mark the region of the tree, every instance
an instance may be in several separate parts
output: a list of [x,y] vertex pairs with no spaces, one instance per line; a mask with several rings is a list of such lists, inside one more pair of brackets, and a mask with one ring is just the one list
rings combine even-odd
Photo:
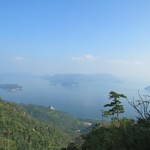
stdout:
[[116,93],[117,92],[111,91],[109,94],[109,99],[111,100],[112,98],[112,102],[108,104],[105,104],[104,107],[110,107],[112,108],[107,111],[104,111],[104,114],[107,115],[115,115],[116,113],[116,116],[119,120],[119,115],[120,113],[124,113],[124,109],[122,104],[121,106],[121,103],[120,98],[127,98],[125,95]]
[[129,101],[127,98],[128,103],[132,106],[139,115],[141,119],[148,120],[150,120],[150,96],[149,95],[145,95],[141,96],[138,90],[138,93],[139,99],[135,100],[133,97],[133,101]]

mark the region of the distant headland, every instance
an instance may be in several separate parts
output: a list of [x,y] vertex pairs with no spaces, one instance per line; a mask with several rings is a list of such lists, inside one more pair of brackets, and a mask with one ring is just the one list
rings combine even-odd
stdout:
[[17,84],[0,84],[0,89],[10,92],[14,92],[23,90],[23,86],[21,86]]

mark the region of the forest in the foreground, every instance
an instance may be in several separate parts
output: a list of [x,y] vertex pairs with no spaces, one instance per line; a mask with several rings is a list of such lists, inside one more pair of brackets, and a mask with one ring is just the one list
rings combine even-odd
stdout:
[[[104,105],[104,108],[102,112],[102,120],[97,123],[91,120],[86,120],[78,119],[72,116],[67,113],[61,112],[54,110],[49,107],[40,106],[36,105],[31,105],[17,104],[13,103],[0,99],[0,150],[150,150],[150,111],[149,107],[150,103],[149,96],[146,95],[142,96],[139,93],[139,99],[130,102],[125,95],[121,94],[111,91],[109,94],[110,103]],[[137,113],[137,118],[133,119],[125,118],[121,118],[119,114],[124,113],[124,108],[121,102],[122,98],[126,99],[131,106],[131,110],[133,107]]]

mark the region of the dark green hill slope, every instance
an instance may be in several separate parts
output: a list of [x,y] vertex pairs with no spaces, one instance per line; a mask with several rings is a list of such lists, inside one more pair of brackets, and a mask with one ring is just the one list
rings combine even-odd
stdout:
[[72,142],[72,139],[70,135],[62,131],[62,130],[55,126],[35,119],[27,113],[23,111],[21,107],[16,104],[5,101],[1,99],[0,100],[0,150],[44,150],[61,149],[59,148],[64,147],[70,142]]
[[46,121],[47,123],[56,125],[60,128],[61,128],[67,132],[72,133],[79,131],[85,131],[86,129],[87,128],[92,125],[92,123],[87,121],[81,120],[65,112],[61,112],[56,110],[54,110],[48,107],[46,107],[39,105],[31,105],[33,104],[26,105],[22,104],[21,106],[23,110],[30,114],[31,115],[35,118],[40,119],[38,120]]

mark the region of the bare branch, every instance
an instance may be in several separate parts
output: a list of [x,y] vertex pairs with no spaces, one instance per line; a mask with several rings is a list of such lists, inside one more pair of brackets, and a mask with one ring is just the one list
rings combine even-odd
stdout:
[[150,97],[150,96],[146,95],[142,95],[144,96],[142,97],[139,91],[138,92],[139,99],[137,100],[136,101],[133,96],[133,100],[131,101],[130,101],[126,98],[128,103],[131,105],[140,116],[141,118],[146,119],[146,120],[150,118],[150,100],[146,99],[149,97]]

